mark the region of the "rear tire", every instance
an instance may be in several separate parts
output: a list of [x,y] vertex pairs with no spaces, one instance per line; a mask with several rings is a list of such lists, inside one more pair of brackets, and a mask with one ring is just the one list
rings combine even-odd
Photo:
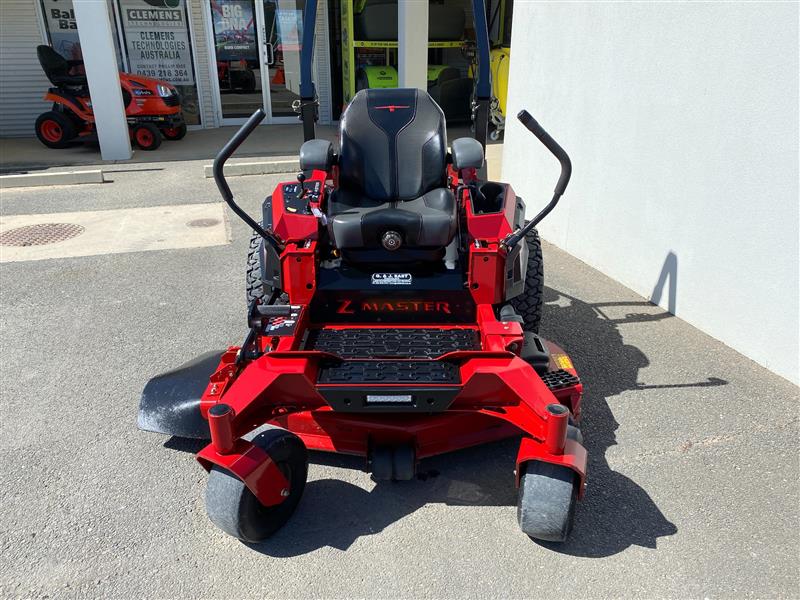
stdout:
[[524,321],[523,330],[538,333],[541,318],[544,292],[543,260],[541,243],[537,230],[533,229],[526,236],[526,241],[528,248],[528,259],[524,292],[508,301]]
[[77,128],[74,122],[68,116],[61,112],[52,111],[48,111],[38,117],[35,124],[35,133],[40,142],[50,148],[59,149],[67,147],[77,134]]
[[264,506],[241,480],[230,472],[215,465],[210,472],[206,493],[206,510],[211,521],[228,534],[248,543],[258,543],[264,541],[287,522],[298,505],[306,483],[308,463],[307,451],[302,441],[294,434],[282,428],[266,426],[258,430],[258,434],[252,437],[252,442],[267,453],[290,482],[289,496],[280,504],[273,506]]
[[161,145],[162,139],[161,132],[156,126],[151,123],[144,123],[134,127],[133,132],[133,136],[137,146],[143,150],[148,151],[156,150]]
[[522,464],[518,501],[518,519],[521,530],[533,539],[551,542],[565,542],[572,528],[578,489],[578,479],[574,471],[566,467],[538,461],[532,461]]
[[[246,297],[248,308],[254,300],[258,300],[260,304],[269,304],[274,291],[273,285],[263,283],[260,259],[260,251],[262,239],[260,235],[253,231],[248,251],[246,270]],[[288,303],[288,295],[282,292],[271,304],[280,305],[284,305]]]

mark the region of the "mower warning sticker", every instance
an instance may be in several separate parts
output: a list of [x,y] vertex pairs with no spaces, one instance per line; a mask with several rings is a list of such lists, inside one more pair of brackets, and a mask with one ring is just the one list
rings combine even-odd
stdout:
[[562,354],[557,354],[553,356],[554,363],[561,369],[565,369],[566,370],[571,369],[575,369],[571,360],[568,355]]
[[268,319],[264,332],[265,334],[275,336],[289,336],[293,335],[300,315],[300,306],[293,306],[290,314],[286,316],[275,316]]
[[371,279],[372,285],[411,285],[413,280],[411,273],[373,273]]

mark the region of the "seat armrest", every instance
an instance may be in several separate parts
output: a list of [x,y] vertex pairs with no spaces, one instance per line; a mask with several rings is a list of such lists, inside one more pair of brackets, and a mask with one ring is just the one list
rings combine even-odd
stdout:
[[452,162],[454,167],[457,171],[467,168],[473,168],[478,169],[484,166],[484,155],[483,148],[479,142],[473,138],[464,137],[456,139],[452,142],[451,147]]
[[301,170],[318,170],[329,171],[335,162],[335,157],[332,143],[326,140],[314,139],[303,143],[300,149],[299,160]]

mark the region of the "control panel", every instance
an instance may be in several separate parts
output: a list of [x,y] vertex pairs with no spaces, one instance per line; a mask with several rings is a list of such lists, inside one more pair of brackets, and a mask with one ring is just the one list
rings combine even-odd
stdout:
[[[319,207],[324,198],[325,191],[323,179],[307,179],[301,172],[295,182],[283,182],[277,186],[271,198],[273,230],[279,238],[285,241],[303,241],[317,238],[321,212]],[[322,224],[325,224],[323,215]]]
[[[319,202],[323,183],[319,180],[312,180],[303,182],[289,183],[282,184],[282,189],[284,204],[284,208],[287,212],[295,214],[304,214],[308,215],[312,214],[308,203],[315,203]],[[305,193],[301,195],[301,189],[305,189]]]

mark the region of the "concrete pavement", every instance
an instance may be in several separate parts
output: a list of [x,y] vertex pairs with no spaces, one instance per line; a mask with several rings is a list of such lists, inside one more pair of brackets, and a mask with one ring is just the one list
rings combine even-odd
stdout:
[[[294,518],[269,543],[248,547],[216,530],[206,517],[203,498],[206,476],[191,455],[199,445],[136,430],[138,395],[148,378],[209,350],[239,343],[245,334],[244,261],[249,231],[226,210],[233,242],[227,245],[153,250],[0,264],[0,557],[0,596],[5,597],[447,597],[797,598],[800,594],[798,567],[798,389],[551,245],[545,247],[547,297],[542,332],[570,352],[586,386],[583,432],[590,455],[589,484],[570,543],[553,548],[533,543],[517,528],[513,472],[516,442],[502,442],[424,461],[422,478],[412,482],[376,485],[353,459],[313,454],[307,489]],[[202,178],[202,162],[120,168],[106,185],[3,190],[2,215],[65,213],[213,202],[218,198],[212,181]],[[278,177],[237,177],[230,183],[252,215]]]

